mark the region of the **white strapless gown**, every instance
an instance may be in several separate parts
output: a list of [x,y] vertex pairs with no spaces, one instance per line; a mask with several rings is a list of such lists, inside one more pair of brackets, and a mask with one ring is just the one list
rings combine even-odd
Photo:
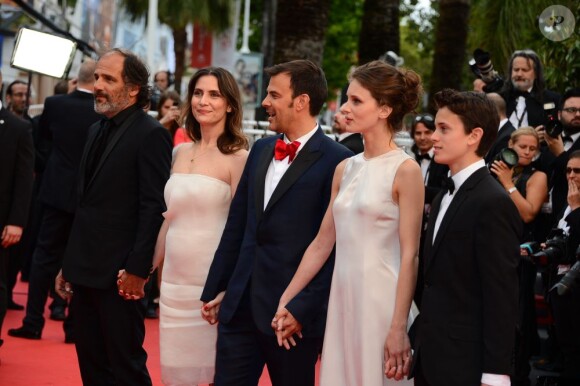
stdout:
[[[411,157],[401,150],[394,150],[366,161],[361,153],[349,159],[345,168],[339,192],[334,202],[333,211],[336,230],[336,258],[331,288],[321,367],[320,386],[382,386],[391,385],[404,386],[414,384],[409,380],[396,381],[387,379],[384,374],[384,345],[391,323],[394,311],[397,281],[400,267],[399,206],[392,201],[392,187],[397,170],[402,163]],[[413,303],[409,318],[409,326],[419,312]]]
[[216,325],[210,325],[199,315],[202,304],[200,299],[209,269],[226,223],[231,199],[231,190],[229,184],[214,178],[197,174],[183,174],[173,173],[164,188],[167,211],[164,215],[169,224],[160,292],[160,352],[162,381],[166,385],[195,385],[213,382],[215,369],[215,351],[217,335]]

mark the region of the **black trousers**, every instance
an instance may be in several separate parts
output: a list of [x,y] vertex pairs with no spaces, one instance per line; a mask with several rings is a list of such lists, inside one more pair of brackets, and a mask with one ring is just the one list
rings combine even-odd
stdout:
[[[45,205],[37,243],[33,256],[29,278],[28,298],[26,308],[26,313],[23,323],[25,328],[36,331],[42,331],[45,321],[43,315],[46,302],[50,291],[54,286],[54,280],[61,267],[64,253],[74,218],[73,214]],[[74,312],[69,311],[69,316],[65,322],[64,326],[67,336],[71,333],[72,316]]]
[[75,343],[83,385],[88,386],[113,386],[132,385],[147,386],[152,384],[146,365],[147,354],[143,347],[145,332],[144,316],[145,310],[142,302],[138,300],[124,300],[119,294],[115,285],[108,289],[96,289],[75,285],[71,305],[75,314],[74,331]]
[[258,330],[254,323],[249,304],[245,305],[241,306],[232,320],[226,324],[220,323],[218,327],[218,337],[216,359],[216,365],[215,386],[256,386],[258,382],[264,366],[266,363],[273,386],[315,386],[315,367],[323,338],[297,338],[297,346],[287,350],[283,347],[278,347],[275,335],[265,334]]

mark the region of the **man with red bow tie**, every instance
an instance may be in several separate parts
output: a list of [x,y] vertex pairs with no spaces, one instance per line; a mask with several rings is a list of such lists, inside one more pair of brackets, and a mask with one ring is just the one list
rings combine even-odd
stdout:
[[229,216],[221,241],[214,258],[201,299],[205,304],[202,310],[205,319],[212,323],[219,321],[218,334],[215,385],[257,385],[265,363],[274,386],[287,385],[314,385],[314,370],[324,332],[327,304],[334,261],[331,257],[316,278],[287,307],[290,313],[285,328],[294,333],[292,341],[297,345],[292,351],[278,346],[276,337],[271,327],[271,317],[275,314],[280,296],[292,278],[308,245],[315,237],[329,202],[333,176],[336,165],[353,153],[324,134],[315,119],[327,97],[327,86],[323,71],[315,64],[305,59],[275,65],[265,71],[271,77],[266,95],[262,104],[269,116],[270,129],[281,135],[260,140],[253,145],[241,180],[231,205]]

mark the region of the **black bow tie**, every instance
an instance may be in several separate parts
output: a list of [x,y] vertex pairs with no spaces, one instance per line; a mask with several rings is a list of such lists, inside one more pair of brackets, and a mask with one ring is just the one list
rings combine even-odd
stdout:
[[445,177],[443,181],[442,185],[445,190],[448,190],[449,194],[453,194],[455,187],[453,179],[450,177]]
[[563,135],[562,137],[563,143],[570,142],[574,142],[572,137],[567,135]]
[[416,155],[416,159],[419,163],[423,160],[431,160],[431,155],[430,157],[429,153],[424,153],[426,154],[418,154]]
[[521,91],[516,89],[515,94],[516,98],[520,96],[527,98],[531,96],[531,93],[527,91]]

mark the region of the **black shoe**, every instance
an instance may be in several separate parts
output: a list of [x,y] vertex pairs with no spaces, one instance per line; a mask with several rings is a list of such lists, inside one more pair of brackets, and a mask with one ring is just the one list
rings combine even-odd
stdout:
[[24,310],[24,306],[21,305],[16,303],[13,300],[9,300],[7,304],[7,309],[10,310]]
[[22,327],[14,329],[9,329],[8,331],[8,335],[14,337],[29,339],[36,340],[40,340],[41,338],[41,331],[36,331],[30,330],[22,326]]
[[49,319],[53,320],[58,321],[63,321],[66,319],[65,308],[60,306],[59,306],[52,308]]
[[159,316],[158,315],[155,308],[153,307],[148,307],[146,311],[145,318],[150,319],[158,319]]
[[72,335],[65,335],[65,340],[63,341],[67,344],[74,344],[75,342],[74,337],[73,339]]

